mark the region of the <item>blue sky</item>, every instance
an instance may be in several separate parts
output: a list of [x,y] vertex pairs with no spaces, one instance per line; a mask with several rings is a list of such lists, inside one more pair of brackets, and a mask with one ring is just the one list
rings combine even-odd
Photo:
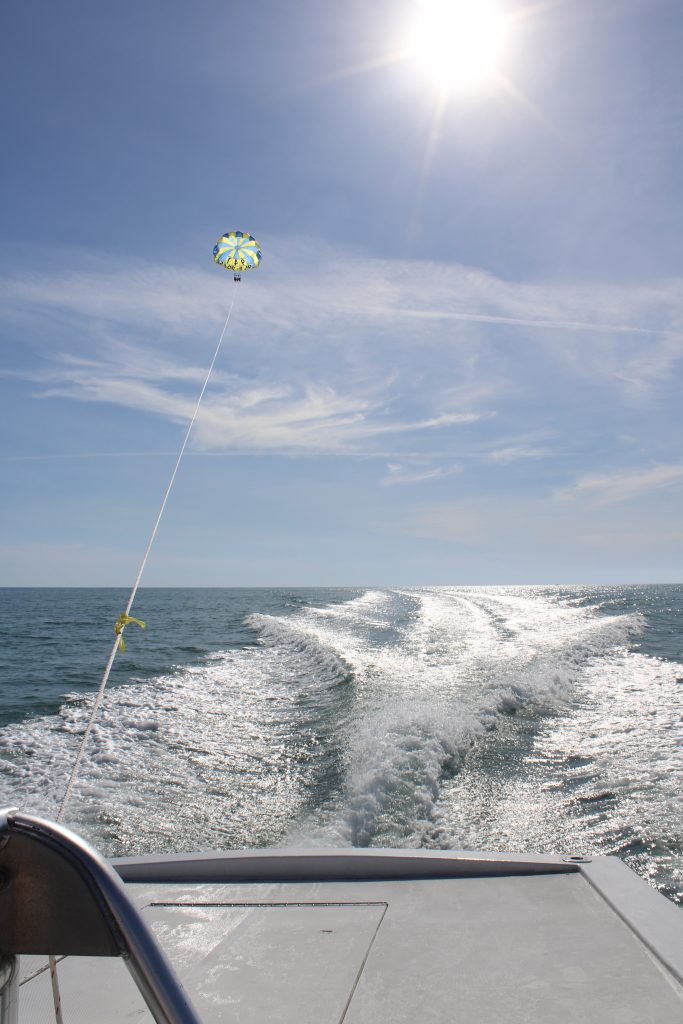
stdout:
[[133,577],[232,296],[233,282],[211,259],[212,244],[229,227],[252,232],[263,246],[263,265],[239,284],[233,319],[144,577],[147,585],[278,585],[681,581],[682,576],[683,167],[683,10],[677,0],[614,0],[500,4],[509,20],[497,76],[444,98],[403,49],[414,2],[128,2],[109,5],[66,2],[16,4],[5,14],[0,68],[4,111],[0,396],[0,583],[7,585],[129,585]]

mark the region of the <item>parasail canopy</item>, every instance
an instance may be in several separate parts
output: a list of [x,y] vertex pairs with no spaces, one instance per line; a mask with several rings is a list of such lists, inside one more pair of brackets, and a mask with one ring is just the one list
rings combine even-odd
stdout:
[[256,268],[260,263],[262,255],[258,242],[249,234],[239,231],[228,231],[222,236],[214,247],[213,252],[214,261],[228,270],[239,272]]

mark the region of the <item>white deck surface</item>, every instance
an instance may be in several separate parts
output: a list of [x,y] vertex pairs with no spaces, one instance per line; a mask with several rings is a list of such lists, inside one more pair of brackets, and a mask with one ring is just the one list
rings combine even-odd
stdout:
[[[579,873],[514,877],[352,882],[127,885],[163,945],[205,1024],[339,1024],[451,1024],[683,1024],[683,989]],[[65,1020],[103,1024],[152,1020],[121,960],[70,957],[59,966]],[[54,1020],[47,971],[21,986],[20,1024],[39,1024]],[[37,957],[22,957],[24,978],[42,966]]]

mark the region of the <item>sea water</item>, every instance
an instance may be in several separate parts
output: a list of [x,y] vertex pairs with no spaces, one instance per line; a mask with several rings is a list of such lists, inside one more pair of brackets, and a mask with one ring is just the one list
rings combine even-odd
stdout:
[[[65,821],[109,855],[262,846],[376,846],[618,855],[672,899],[683,903],[683,586],[545,587],[525,586],[325,589],[142,589],[134,610],[148,628],[127,627],[125,652],[119,655],[75,785]],[[0,800],[34,814],[55,817],[127,593],[121,589],[0,589]]]

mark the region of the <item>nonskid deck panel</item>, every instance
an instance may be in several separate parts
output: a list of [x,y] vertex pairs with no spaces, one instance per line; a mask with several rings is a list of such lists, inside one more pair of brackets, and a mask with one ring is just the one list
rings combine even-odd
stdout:
[[[556,873],[506,874],[475,877],[281,881],[130,883],[126,886],[162,944],[204,1022],[303,1024],[411,1024],[415,1021],[532,1024],[557,1020],[565,1024],[602,1024],[611,1020],[636,1024],[682,1024],[683,987],[583,873],[591,866],[566,865]],[[65,1005],[77,997],[93,1022],[151,1019],[119,960],[69,958],[60,970]],[[670,907],[672,938],[683,938],[683,914],[633,876],[637,891],[663,911]],[[23,986],[49,1005],[49,983],[45,973]],[[117,991],[117,1005],[102,1005],[102,990]],[[42,1020],[21,1015],[20,1024]],[[266,856],[257,857],[263,875]]]

